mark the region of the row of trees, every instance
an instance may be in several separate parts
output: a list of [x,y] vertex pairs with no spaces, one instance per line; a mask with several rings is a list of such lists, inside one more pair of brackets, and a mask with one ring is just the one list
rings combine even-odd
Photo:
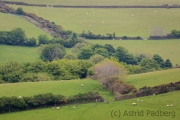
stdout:
[[98,34],[99,35],[93,34],[93,32],[88,31],[87,34],[84,30],[80,35],[80,37],[83,37],[87,39],[112,39],[116,37],[115,31],[113,34],[109,33],[106,34],[106,36]]
[[0,83],[6,82],[13,83],[20,82],[24,82],[33,81],[31,82],[38,81],[44,81],[60,79],[66,80],[73,79],[85,78],[86,77],[88,73],[88,69],[93,66],[93,63],[89,61],[85,60],[73,60],[61,59],[63,60],[58,60],[50,62],[46,62],[40,61],[23,63],[13,62],[13,61],[5,63],[1,65],[0,66]]
[[11,31],[0,31],[0,43],[2,44],[15,45],[19,45],[32,46],[36,46],[36,39],[34,37],[30,38],[27,38],[24,30],[20,28],[16,28]]
[[172,68],[172,64],[170,60],[169,59],[163,60],[161,56],[157,54],[151,55],[151,56],[144,54],[137,55],[135,56],[129,53],[128,50],[123,47],[118,47],[115,49],[112,45],[108,44],[103,45],[95,44],[82,43],[78,43],[72,48],[72,52],[76,54],[79,59],[90,59],[92,62],[97,63],[101,61],[105,58],[109,58],[112,56],[118,59],[119,62],[123,62],[127,67],[129,69],[130,73],[139,73],[151,71],[157,70],[161,69]]
[[102,102],[103,100],[103,99],[98,93],[88,92],[89,93],[78,94],[73,96],[67,97],[66,97],[62,95],[53,95],[52,93],[42,94],[38,94],[33,96],[27,97],[23,96],[1,97],[0,98],[0,113],[11,112],[25,110],[33,109],[38,108],[61,105],[72,104],[76,103],[91,102],[95,102],[97,98],[98,100],[99,98]]
[[80,38],[78,38],[77,34],[70,31],[69,33],[68,31],[69,36],[68,39],[65,40],[59,37],[60,38],[57,38],[49,39],[47,35],[39,35],[37,39],[33,37],[29,38],[27,38],[27,37],[24,30],[21,28],[16,28],[10,31],[0,31],[0,44],[16,45],[33,46],[38,46],[42,44],[60,44],[64,46],[65,47],[70,48],[72,47],[79,42],[81,42],[84,40]]

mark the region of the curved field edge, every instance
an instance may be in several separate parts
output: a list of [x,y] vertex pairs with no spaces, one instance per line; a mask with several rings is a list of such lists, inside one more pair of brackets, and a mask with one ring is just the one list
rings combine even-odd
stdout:
[[32,1],[26,0],[1,0],[4,1],[16,1],[29,3],[34,4],[45,4],[56,5],[54,4],[59,5],[105,5],[109,6],[116,5],[123,5],[127,6],[132,5],[130,6],[135,5],[157,5],[170,4],[168,5],[176,4],[180,4],[179,0],[151,0],[152,1],[142,0],[138,1],[132,0],[125,0],[127,1],[121,0],[110,0],[112,1],[106,0],[87,0],[89,1],[83,0],[74,0],[76,1],[72,0],[50,0],[52,1],[47,0],[43,0],[43,3],[42,0],[30,0]]
[[177,63],[178,64],[180,65],[180,41],[179,39],[175,40],[171,39],[169,40],[86,40],[89,42],[95,44],[100,44],[104,45],[105,44],[109,44],[113,45],[114,48],[117,48],[118,46],[122,46],[126,48],[131,54],[136,55],[141,54],[145,54],[149,56],[153,56],[151,55],[156,54],[161,55],[164,60],[166,59],[170,59],[174,67]]
[[[46,108],[34,110],[4,114],[0,115],[0,119],[7,120],[18,120],[22,119],[31,120],[37,120],[41,119],[46,120],[53,119],[60,120],[64,119],[73,120],[93,120],[91,119],[98,120],[103,119],[108,120],[113,119],[118,120],[120,119],[127,120],[131,119],[136,120],[157,120],[161,119],[166,120],[179,120],[180,116],[180,108],[179,110],[180,104],[179,102],[180,98],[180,92],[178,91],[174,91],[176,92],[172,92],[155,96],[151,96],[143,97],[139,98],[144,101],[142,102],[137,102],[137,98],[128,100],[120,101],[112,101],[107,104],[101,103],[100,103],[78,104],[76,108],[74,110],[73,105],[65,106],[61,106],[61,110],[53,110],[50,108]],[[166,115],[154,115],[153,112],[157,112],[158,114],[158,111],[167,112],[170,114]],[[141,112],[141,114],[137,115],[139,114],[133,115],[134,114],[129,115],[125,114],[127,112]],[[120,118],[114,115],[115,110],[116,111],[120,112]],[[172,108],[165,106],[168,104],[173,104]],[[133,101],[137,103],[137,106],[132,106]],[[146,113],[151,112],[151,115]]]
[[40,34],[44,34],[49,35],[47,36],[51,38],[51,36],[44,31],[33,24],[24,19],[23,17],[14,15],[13,14],[9,14],[1,13],[0,11],[0,20],[1,22],[0,27],[0,31],[10,31],[15,28],[19,28],[18,27],[23,29],[24,30],[26,35],[28,36],[26,37],[33,37],[37,38]]

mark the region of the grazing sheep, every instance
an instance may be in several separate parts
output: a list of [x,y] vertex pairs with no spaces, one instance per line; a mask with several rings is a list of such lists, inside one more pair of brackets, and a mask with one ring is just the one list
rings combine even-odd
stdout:
[[171,106],[173,106],[173,104],[168,105]]
[[54,107],[51,108],[54,109]]
[[81,87],[84,87],[84,84],[81,84]]
[[168,107],[169,107],[169,105],[165,105]]
[[136,106],[138,104],[136,103],[132,103],[133,106]]
[[64,81],[65,80],[61,80],[62,84]]
[[75,108],[76,108],[76,106],[72,107]]
[[157,94],[152,94],[155,96]]
[[140,101],[140,99],[136,100],[139,101]]
[[141,101],[143,101],[142,99]]
[[57,110],[61,109],[59,108],[61,107],[56,107]]
[[22,96],[18,96],[18,98],[24,98]]

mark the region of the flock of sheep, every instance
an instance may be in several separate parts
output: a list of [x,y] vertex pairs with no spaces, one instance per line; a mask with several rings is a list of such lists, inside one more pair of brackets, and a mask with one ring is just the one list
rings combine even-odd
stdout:
[[[170,104],[165,105],[168,107],[172,107],[174,105],[172,103]],[[134,102],[133,101],[132,105],[135,106],[138,104]],[[139,99],[138,98],[137,102],[141,101],[142,102],[144,101]],[[157,94],[152,94],[155,96]]]

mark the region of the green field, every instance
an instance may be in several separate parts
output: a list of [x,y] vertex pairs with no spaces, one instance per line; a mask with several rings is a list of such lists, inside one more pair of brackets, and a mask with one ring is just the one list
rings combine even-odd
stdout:
[[175,82],[180,81],[180,69],[169,69],[171,70],[167,70],[152,72],[140,74],[129,75],[127,80],[125,81],[129,84],[132,84],[133,85],[138,89],[144,86],[151,86],[151,87],[163,84],[167,84],[171,82]]
[[34,47],[29,47],[17,46],[1,45],[0,46],[0,64],[3,63],[8,62],[6,61],[11,61],[26,62],[32,62],[38,59],[39,59],[39,55],[36,48]]
[[180,40],[145,40],[147,41],[143,40],[88,40],[88,42],[95,44],[102,44],[102,45],[106,44],[110,44],[114,46],[116,49],[118,46],[122,46],[129,50],[128,51],[134,55],[139,54],[145,54],[151,56],[154,54],[159,54],[164,59],[170,59],[174,66],[177,64],[179,64],[180,66],[180,55],[179,57],[180,51]]
[[[68,96],[80,93],[83,93],[91,91],[95,91],[100,93],[105,99],[109,101],[109,104],[99,103],[79,104],[74,110],[73,105],[64,106],[59,110],[53,110],[50,108],[46,108],[19,112],[3,114],[0,115],[0,119],[5,120],[17,120],[21,119],[32,120],[32,119],[37,120],[41,120],[39,119],[46,120],[53,119],[60,120],[64,119],[73,120],[91,120],[93,119],[98,120],[103,119],[105,120],[116,119],[131,120],[129,119],[138,120],[157,120],[161,119],[168,120],[179,120],[180,116],[180,108],[179,110],[180,104],[179,102],[180,98],[180,91],[171,92],[166,94],[159,94],[161,95],[143,97],[139,98],[144,102],[137,102],[137,98],[128,100],[120,101],[114,101],[112,93],[103,89],[100,83],[94,80],[86,79],[82,80],[68,80],[63,83],[60,81],[36,82],[17,83],[9,84],[0,84],[0,96],[20,96],[18,95],[26,96],[30,96],[35,94],[44,93],[62,94],[63,95]],[[146,85],[149,86],[153,86],[158,85],[164,83],[174,82],[179,80],[179,74],[180,69],[173,69],[157,72],[148,73],[136,75],[130,75],[126,81],[127,82],[134,85],[138,88]],[[155,116],[147,115],[147,111],[159,111],[157,110],[172,112],[167,116]],[[138,110],[143,112],[142,116],[130,116],[122,115],[127,111],[134,111],[138,112]],[[118,111],[118,109],[121,113],[121,117],[117,119],[117,116],[114,116],[113,111]],[[173,104],[173,107],[167,107],[166,104]],[[135,102],[139,105],[135,106],[130,105]],[[84,84],[85,86],[81,88],[80,84]]]
[[[79,93],[83,93],[91,91],[95,91],[99,92],[105,97],[112,97],[112,94],[111,94],[103,89],[100,83],[97,81],[95,80],[86,79],[82,80],[67,80],[63,83],[60,82],[62,81],[58,81],[38,82],[28,82],[9,84],[0,84],[0,96],[20,96],[18,95],[26,96],[30,96],[36,94],[42,93],[46,93],[61,94],[67,96],[74,95]],[[176,82],[179,80],[180,76],[180,69],[172,69],[170,70],[165,70],[157,72],[152,72],[141,74],[133,75],[129,75],[127,78],[126,82],[133,85],[137,88],[139,88],[145,86],[154,86],[162,84],[164,84],[172,82]],[[80,84],[84,84],[85,86],[86,87],[81,87]],[[106,95],[109,94],[110,96]]]
[[[156,32],[151,32],[156,28],[162,29],[162,36],[166,33],[170,33],[171,30],[175,29],[179,29],[180,25],[179,24],[180,14],[179,9],[159,9],[161,8],[155,9],[140,9],[136,8],[128,9],[111,9],[79,8],[52,8],[44,7],[20,6],[22,7],[24,11],[37,14],[37,15],[56,23],[57,24],[62,26],[67,30],[73,30],[73,31],[78,33],[82,33],[83,30],[88,31],[88,30],[94,32],[92,33],[106,35],[106,33],[111,33],[115,32],[117,37],[118,36],[140,36],[147,39],[150,35],[154,35],[155,33]],[[15,8],[19,7],[15,5],[11,6]]]
[[[9,1],[17,1],[29,3],[42,4],[51,4],[68,5],[108,5],[106,6],[121,5],[129,6],[138,5],[157,5],[170,4],[168,5],[176,4],[180,4],[180,1],[178,0],[151,0],[152,1],[144,0],[97,0],[99,1],[95,0],[87,0],[89,1],[85,0],[42,0],[44,1],[40,0],[30,0],[32,1],[26,0],[8,0]],[[3,0],[5,1],[7,1],[5,0]]]
[[[60,110],[53,110],[50,108],[39,109],[27,111],[11,113],[4,114],[0,115],[0,119],[3,120],[24,120],[22,119],[31,120],[53,120],[51,119],[60,120],[111,120],[120,120],[118,119],[129,120],[157,120],[161,119],[166,120],[179,120],[180,116],[180,108],[179,110],[180,104],[179,102],[180,98],[180,92],[178,91],[176,92],[172,92],[170,93],[153,96],[142,97],[143,102],[137,102],[137,98],[123,101],[112,101],[107,104],[101,103],[96,103],[82,104],[78,105],[74,110],[73,106],[75,105],[62,106]],[[160,111],[167,112],[171,112],[167,115],[158,115],[156,116],[152,114],[146,114],[149,112],[147,111],[156,112],[159,110]],[[128,110],[129,111],[141,112],[141,114],[134,116],[128,116],[125,114]],[[132,106],[133,101],[137,103],[137,106]],[[167,104],[173,104],[173,106],[171,107],[166,107]],[[115,115],[115,111],[119,111],[116,113]]]
[[15,28],[19,28],[18,27],[23,29],[23,31],[24,29],[27,36],[28,37],[33,37],[37,38],[40,34],[45,34],[49,36],[47,37],[51,37],[51,36],[41,29],[37,27],[33,24],[27,21],[23,18],[19,16],[17,16],[10,14],[5,14],[0,12],[0,20],[1,22],[0,27],[0,31],[10,31]]

